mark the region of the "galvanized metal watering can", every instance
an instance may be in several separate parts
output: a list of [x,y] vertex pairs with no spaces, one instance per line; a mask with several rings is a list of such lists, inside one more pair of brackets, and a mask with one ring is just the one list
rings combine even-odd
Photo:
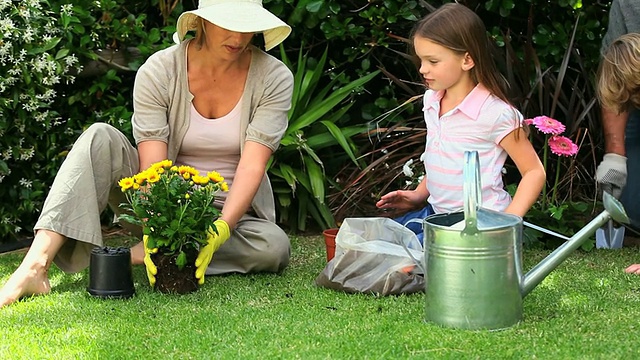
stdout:
[[[463,189],[464,201],[464,212],[431,215],[423,220],[425,248],[423,269],[426,277],[426,301],[425,314],[426,320],[448,327],[468,329],[497,329],[509,327],[522,320],[522,299],[537,286],[540,282],[598,229],[612,218],[617,222],[628,223],[628,218],[621,204],[608,193],[604,194],[604,211],[524,275],[522,269],[522,217],[481,208],[481,190],[477,152],[465,152],[464,183]],[[450,226],[464,220],[464,228]]]

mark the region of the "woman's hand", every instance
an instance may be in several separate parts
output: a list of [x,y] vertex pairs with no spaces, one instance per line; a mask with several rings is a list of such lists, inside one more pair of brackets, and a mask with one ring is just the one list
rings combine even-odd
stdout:
[[195,276],[201,286],[204,283],[206,270],[210,263],[214,254],[223,243],[229,239],[230,235],[230,229],[228,223],[221,219],[219,219],[214,222],[215,231],[212,227],[207,232],[207,238],[208,244],[201,249],[195,263],[196,269]]
[[143,235],[144,254],[145,252],[144,259],[144,263],[146,270],[148,279],[151,286],[152,287],[155,285],[156,281],[155,275],[157,274],[157,268],[153,262],[151,258],[151,254],[154,254],[158,252],[158,248],[148,248],[148,235]]

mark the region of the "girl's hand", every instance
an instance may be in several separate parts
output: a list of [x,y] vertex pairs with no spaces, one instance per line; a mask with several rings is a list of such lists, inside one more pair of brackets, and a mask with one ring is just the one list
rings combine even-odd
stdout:
[[625,269],[626,274],[627,273],[634,274],[640,274],[640,264],[633,264],[631,265]]
[[398,191],[393,191],[382,196],[376,204],[377,207],[381,209],[410,210],[425,206],[426,197],[415,190],[396,190]]

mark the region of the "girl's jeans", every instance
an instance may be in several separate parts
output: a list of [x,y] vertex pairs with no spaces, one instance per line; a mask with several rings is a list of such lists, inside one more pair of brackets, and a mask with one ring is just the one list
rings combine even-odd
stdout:
[[407,224],[408,221],[412,219],[423,219],[430,215],[435,213],[431,205],[427,205],[427,206],[421,209],[413,211],[407,213],[402,216],[393,219],[393,220],[405,226],[414,232],[417,236],[420,243],[424,245],[423,238],[423,227],[422,223],[418,223],[414,222]]

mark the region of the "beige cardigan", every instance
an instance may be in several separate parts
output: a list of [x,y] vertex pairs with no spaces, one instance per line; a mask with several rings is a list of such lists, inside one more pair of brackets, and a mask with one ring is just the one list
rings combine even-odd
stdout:
[[[180,44],[169,47],[150,56],[137,72],[133,91],[134,111],[132,118],[133,135],[137,144],[149,140],[159,140],[168,144],[168,158],[175,161],[189,125],[191,102],[194,96],[189,92],[186,61],[186,49],[189,41],[185,41]],[[245,134],[244,141],[241,141],[241,152],[245,141],[250,140],[260,143],[275,151],[288,126],[288,118],[287,113],[290,108],[293,89],[293,75],[287,67],[277,59],[251,45],[252,57],[243,95],[241,126],[241,133]],[[251,205],[258,217],[275,222],[275,205],[272,189],[266,173]]]

